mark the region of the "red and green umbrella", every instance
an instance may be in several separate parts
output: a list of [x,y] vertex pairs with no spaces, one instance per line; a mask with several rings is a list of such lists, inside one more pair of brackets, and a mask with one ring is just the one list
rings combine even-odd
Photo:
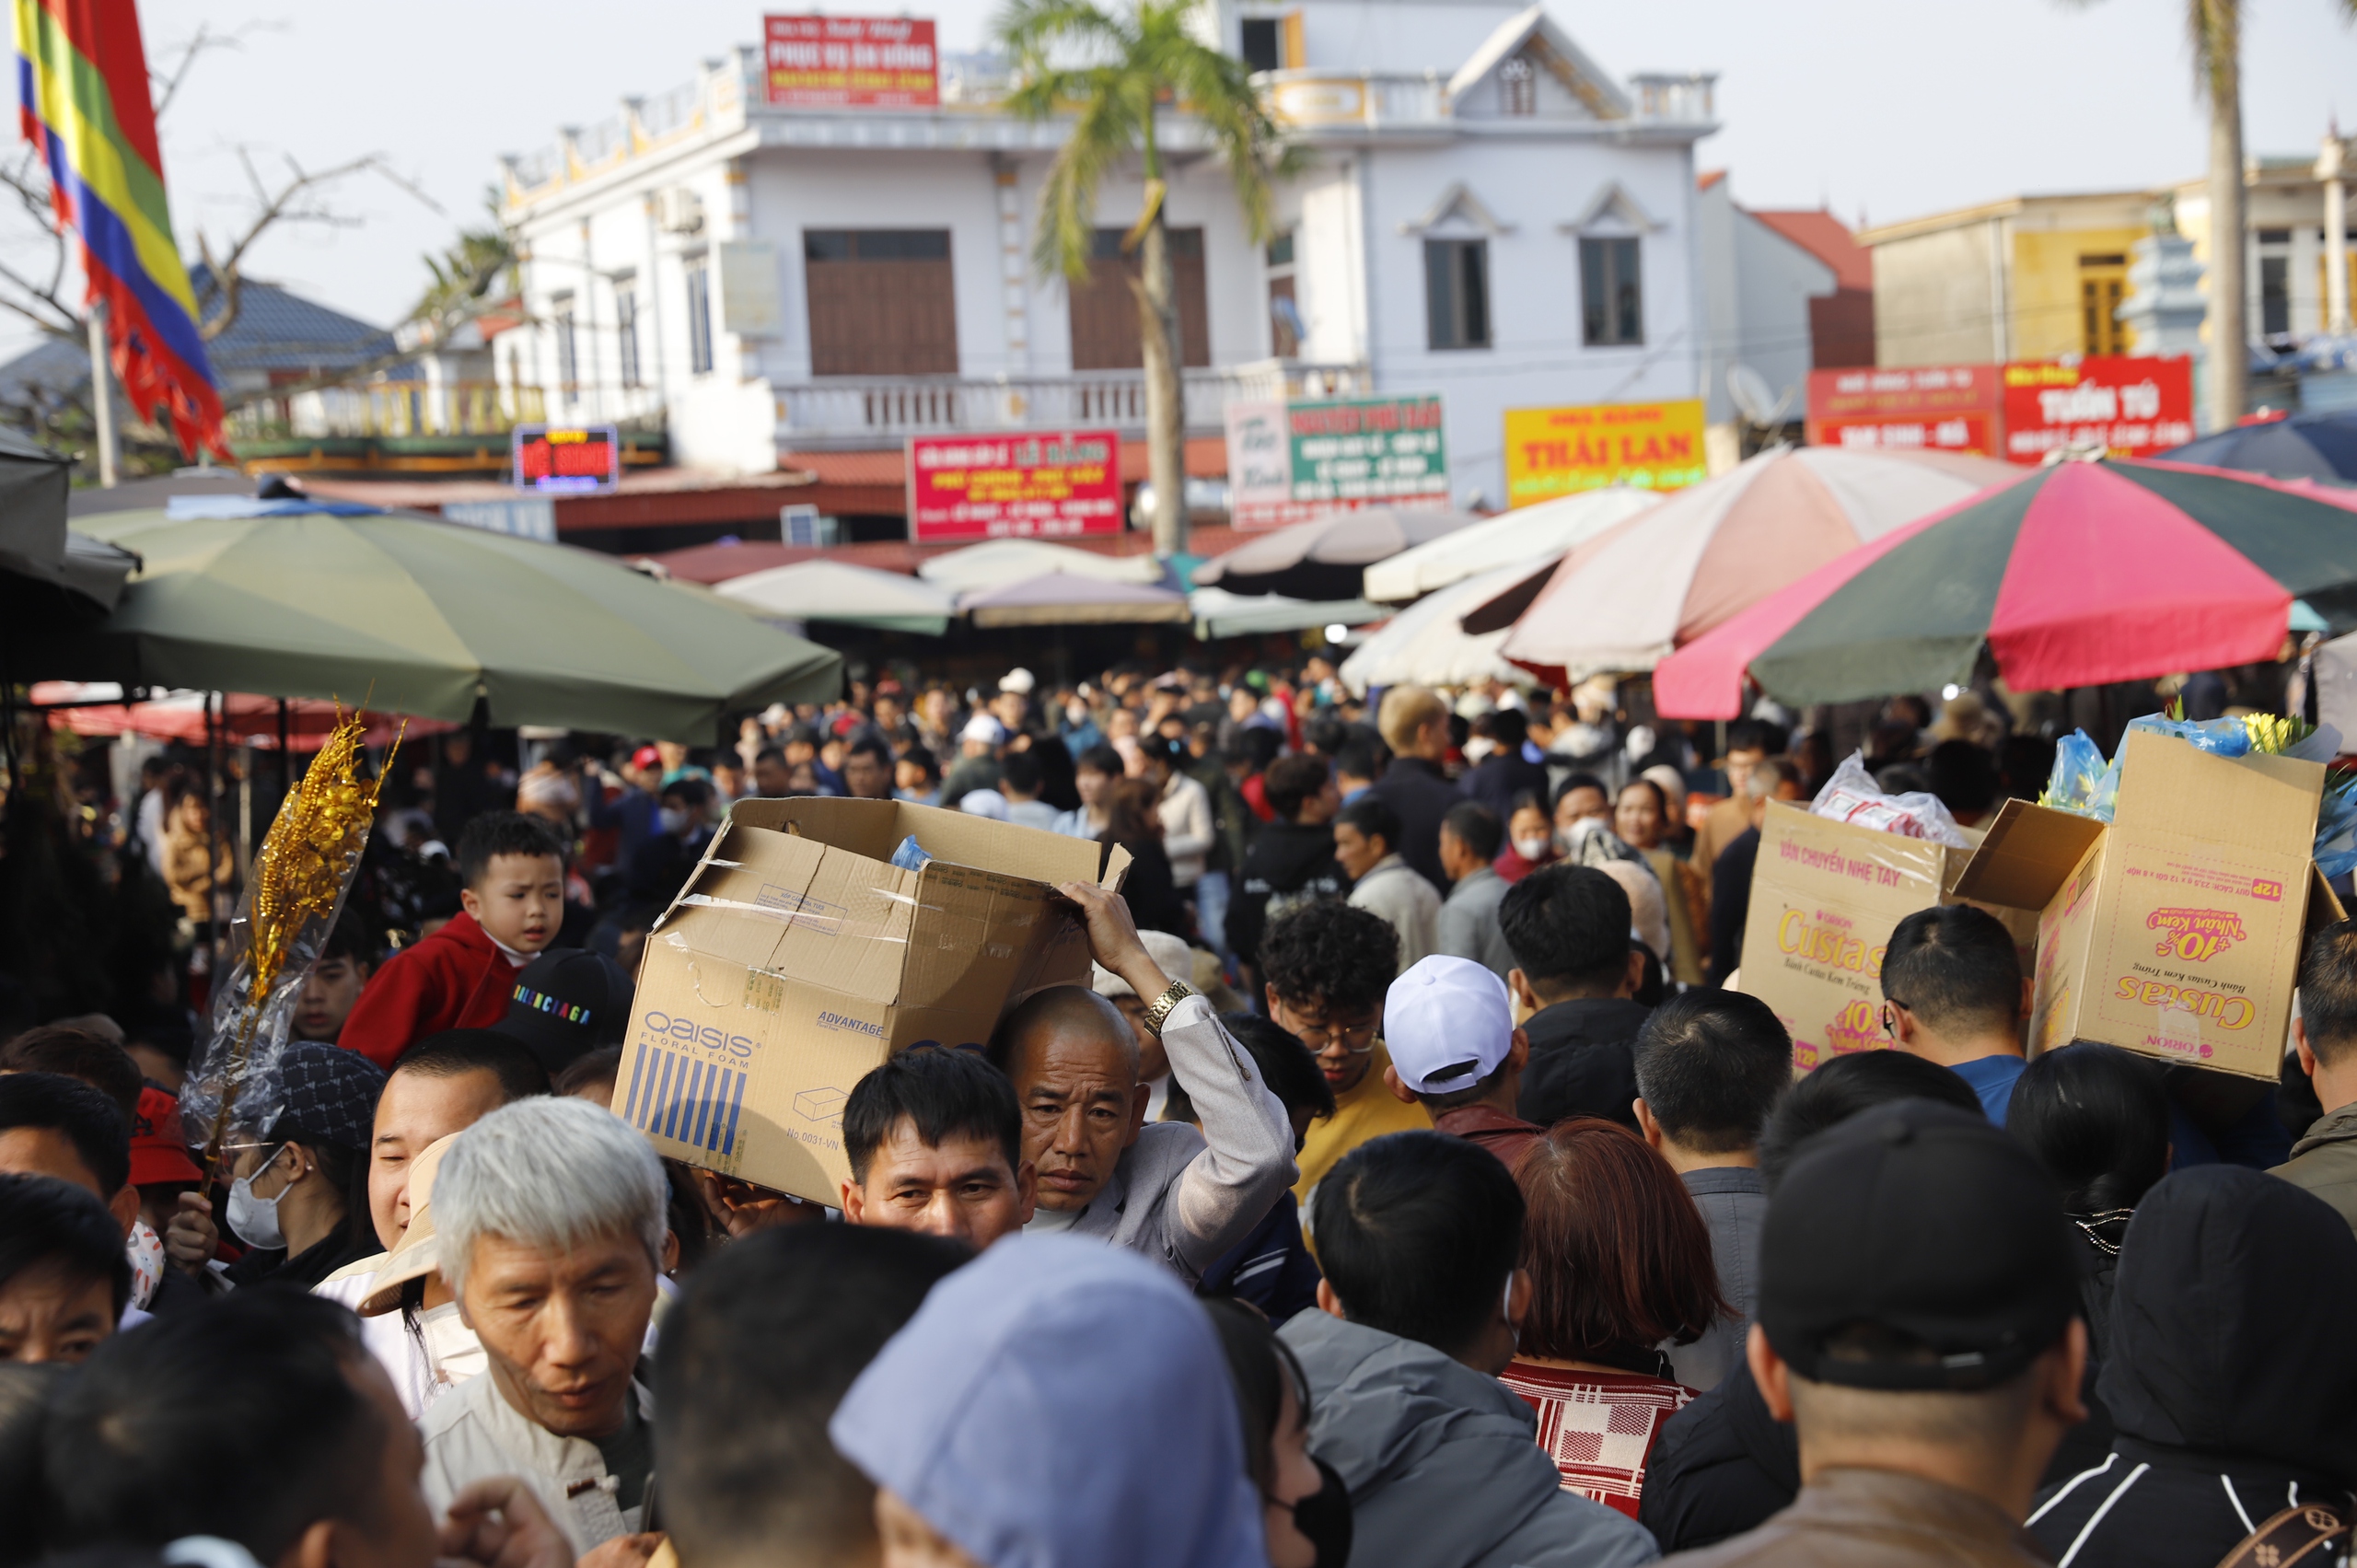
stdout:
[[1655,669],[1655,703],[1667,718],[1733,718],[1742,714],[1744,676],[1790,704],[1852,701],[1968,681],[1984,645],[2014,691],[2040,691],[2128,680],[2271,659],[2282,646],[2295,598],[2337,628],[2357,625],[2357,511],[2321,498],[2322,493],[2239,474],[2161,462],[2100,460],[2044,467],[1866,543],[1753,606],[1676,653]]

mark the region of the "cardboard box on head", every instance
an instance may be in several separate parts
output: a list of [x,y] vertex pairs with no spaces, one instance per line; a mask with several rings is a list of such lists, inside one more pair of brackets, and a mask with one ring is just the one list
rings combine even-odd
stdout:
[[[1746,921],[1738,989],[1768,1003],[1794,1038],[1795,1072],[1806,1072],[1835,1056],[1890,1045],[1880,1026],[1882,961],[1895,926],[1917,910],[1959,901],[1954,888],[1972,851],[1816,816],[1804,807],[1771,801],[1764,821]],[[2023,949],[2026,972],[2037,927],[2035,914],[1992,907]]]
[[[850,1173],[840,1133],[842,1107],[856,1080],[893,1053],[923,1043],[981,1049],[1006,1007],[1047,985],[1088,985],[1090,961],[1084,927],[1053,893],[1057,882],[1089,881],[1118,888],[1129,856],[1083,840],[895,801],[802,797],[739,802],[647,940],[613,1107],[665,1156],[830,1205]],[[910,835],[934,858],[915,871],[893,865],[889,858]]]
[[2165,734],[2128,732],[2113,823],[2014,801],[2004,807],[1957,884],[1960,894],[2041,912],[2028,1054],[2081,1039],[2098,1040],[2175,1063],[2272,1082],[2279,1076],[2304,936],[2343,912],[2310,858],[2325,773],[2323,765],[2278,756],[2217,757]]

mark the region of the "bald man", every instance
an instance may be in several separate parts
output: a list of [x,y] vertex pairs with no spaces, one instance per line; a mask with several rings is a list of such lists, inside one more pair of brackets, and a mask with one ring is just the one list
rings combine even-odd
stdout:
[[1092,957],[1148,1001],[1143,1027],[1161,1040],[1174,1082],[1186,1090],[1201,1119],[1201,1131],[1182,1123],[1144,1121],[1151,1088],[1141,1081],[1137,1035],[1119,1007],[1090,990],[1067,985],[1036,993],[1007,1014],[991,1038],[989,1056],[1012,1080],[1022,1114],[1022,1155],[1037,1169],[1037,1208],[1025,1229],[1095,1237],[1157,1259],[1192,1286],[1222,1255],[1250,1234],[1295,1179],[1293,1132],[1285,1109],[1202,997],[1162,971],[1142,943],[1123,900],[1091,884],[1067,883],[1061,889],[1085,915]]

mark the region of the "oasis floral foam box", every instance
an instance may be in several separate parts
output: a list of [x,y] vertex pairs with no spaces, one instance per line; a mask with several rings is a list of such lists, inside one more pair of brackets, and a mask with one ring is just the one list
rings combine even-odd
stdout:
[[[980,1051],[1006,1007],[1046,985],[1089,983],[1086,932],[1053,885],[1075,879],[1118,886],[1128,857],[1087,841],[897,801],[800,797],[740,801],[646,941],[613,1107],[667,1156],[831,1206],[850,1171],[841,1138],[843,1108],[857,1080],[896,1052],[926,1044]],[[911,871],[890,861],[910,836],[933,858]]]
[[2027,1050],[2034,1055],[2083,1038],[2191,1066],[2275,1082],[2285,1049],[2297,968],[2305,933],[2341,917],[2340,905],[2314,867],[2311,855],[2324,772],[2322,765],[2277,756],[2216,757],[2165,734],[2131,730],[2126,738],[2114,820],[2110,823],[2017,801],[2005,806],[1957,884],[1960,893],[2041,912]]

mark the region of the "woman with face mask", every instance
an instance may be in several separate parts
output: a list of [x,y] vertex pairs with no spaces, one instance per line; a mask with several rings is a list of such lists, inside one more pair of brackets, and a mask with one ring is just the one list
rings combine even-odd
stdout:
[[1213,1299],[1205,1305],[1223,1343],[1243,1420],[1247,1472],[1263,1501],[1264,1528],[1271,1568],[1341,1568],[1350,1556],[1353,1530],[1348,1494],[1340,1476],[1308,1453],[1309,1398],[1307,1382],[1293,1353],[1260,1313],[1232,1299]]
[[1492,865],[1502,878],[1510,883],[1559,857],[1551,818],[1542,795],[1526,791],[1514,799],[1508,819],[1508,844]]
[[1618,837],[1641,854],[1660,885],[1670,932],[1670,950],[1663,955],[1673,979],[1688,986],[1704,982],[1709,907],[1708,880],[1669,845],[1668,833],[1673,825],[1668,796],[1657,780],[1640,776],[1622,785],[1614,806],[1613,827]]
[[321,1042],[296,1041],[288,1043],[279,1063],[282,1107],[263,1130],[233,1137],[226,1152],[227,1171],[234,1179],[220,1219],[247,1253],[226,1272],[229,1283],[242,1286],[267,1281],[309,1289],[343,1265],[379,1250],[366,1203],[367,1145],[377,1101],[387,1074],[359,1053]]

